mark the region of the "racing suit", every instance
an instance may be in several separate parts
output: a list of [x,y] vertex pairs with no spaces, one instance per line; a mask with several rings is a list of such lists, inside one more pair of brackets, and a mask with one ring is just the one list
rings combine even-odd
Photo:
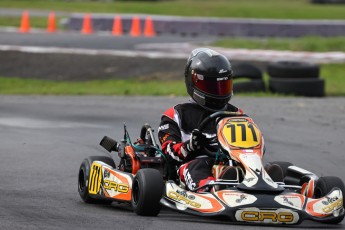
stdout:
[[[213,162],[214,160],[201,153],[189,153],[186,151],[185,144],[190,138],[191,134],[194,129],[197,129],[202,121],[213,112],[207,110],[192,101],[187,103],[177,105],[165,111],[161,118],[161,122],[158,131],[158,135],[163,151],[168,157],[169,161],[173,161],[179,168],[177,172],[180,180],[182,182],[186,185],[189,190],[192,190],[215,180],[212,173]],[[209,144],[211,149],[218,149],[218,145],[216,139],[216,121],[211,121],[204,129],[203,134],[208,138],[213,138],[213,141]],[[228,103],[226,111],[237,112],[243,114],[242,110]]]

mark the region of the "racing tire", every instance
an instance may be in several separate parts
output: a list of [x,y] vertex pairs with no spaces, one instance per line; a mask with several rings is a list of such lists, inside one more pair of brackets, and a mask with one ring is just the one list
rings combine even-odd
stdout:
[[275,164],[279,166],[280,166],[281,170],[282,168],[284,178],[285,178],[287,174],[287,170],[289,166],[293,166],[293,164],[289,162],[281,161],[273,161],[275,162],[270,162],[267,164],[271,165]]
[[314,198],[320,198],[327,195],[332,189],[336,187],[340,189],[344,195],[345,193],[345,187],[343,182],[340,178],[332,176],[327,176],[325,177],[321,177],[317,180],[314,191]]
[[262,75],[262,71],[259,68],[252,64],[243,62],[244,63],[239,63],[235,64],[232,66],[233,72],[233,77],[236,78],[243,78],[258,79],[262,79],[263,73]]
[[267,67],[267,71],[269,76],[275,78],[319,78],[320,68],[318,65],[311,63],[306,62],[284,61],[280,61],[278,62],[274,62],[268,63]]
[[279,78],[270,78],[269,81],[269,88],[273,93],[292,94],[298,96],[321,97],[325,96],[325,83],[324,79],[302,78],[304,79],[288,78],[281,79]]
[[[340,178],[332,176],[327,176],[325,177],[321,177],[317,180],[314,191],[314,198],[320,198],[326,196],[330,191],[331,193],[332,189],[336,187],[340,189],[341,190],[343,195],[345,194],[345,187],[343,182]],[[344,218],[344,215],[340,215],[339,217],[331,220],[323,221],[324,222],[330,224],[337,224],[341,222]]]
[[266,91],[266,89],[264,81],[261,79],[257,80],[253,80],[245,82],[237,82],[239,83],[234,82],[233,87],[233,89],[235,93],[246,92],[262,92]]
[[273,181],[278,182],[283,182],[284,180],[284,174],[282,169],[279,165],[275,164],[270,164],[265,167],[265,171],[266,171]]
[[113,167],[114,168],[116,168],[115,164],[112,158],[105,156],[91,156],[85,159],[84,159],[81,165],[79,170],[78,181],[78,191],[81,198],[85,203],[100,204],[111,204],[113,200],[100,199],[96,199],[90,196],[89,192],[88,191],[88,185],[91,166],[93,161],[101,161]]
[[133,180],[132,189],[132,198],[131,202],[132,204],[133,210],[137,215],[144,216],[157,216],[161,210],[161,206],[160,201],[162,197],[164,190],[164,185],[163,178],[161,174],[158,170],[150,168],[146,168],[138,171],[136,175]]

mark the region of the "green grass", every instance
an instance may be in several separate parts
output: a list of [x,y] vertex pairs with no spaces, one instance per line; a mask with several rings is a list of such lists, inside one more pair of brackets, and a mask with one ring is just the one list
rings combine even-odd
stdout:
[[[168,82],[162,81],[118,80],[90,81],[83,82],[57,81],[38,80],[7,77],[0,77],[0,94],[11,94],[34,95],[158,95],[187,96],[187,95],[183,81],[172,81]],[[321,66],[321,77],[325,79],[326,83],[326,96],[345,96],[345,64],[328,64]],[[269,92],[262,92],[258,93],[242,93],[237,95],[256,96],[277,96],[277,94],[273,94]]]
[[[15,27],[19,28],[21,23],[21,18],[19,17],[0,17],[0,26],[7,27]],[[47,28],[48,20],[48,18],[40,17],[30,17],[30,26],[34,28]],[[56,24],[57,28],[62,29],[62,28],[59,23],[58,23],[61,18],[56,18]]]
[[203,17],[227,17],[250,18],[265,18],[288,19],[345,19],[345,7],[342,5],[310,4],[308,0],[211,0],[181,0],[149,1],[96,1],[73,1],[51,0],[0,0],[0,7],[27,9],[40,9],[60,11],[73,12],[114,13],[142,13],[162,15],[200,16]]
[[340,51],[345,52],[345,37],[322,37],[308,36],[310,37],[292,38],[258,38],[254,39],[246,38],[232,38],[222,39],[215,42],[211,45],[216,46],[230,48],[235,48],[258,49],[279,50],[302,51],[321,52]]
[[326,85],[326,89],[325,89],[327,96],[345,96],[345,64],[328,64],[326,65],[322,65],[321,68],[321,72],[320,74],[323,79],[325,79]]
[[56,95],[132,95],[186,95],[183,84],[185,83],[179,81],[169,82],[150,81],[128,80],[114,80],[92,81],[81,82],[61,81],[53,81],[41,80],[27,79],[8,77],[0,77],[0,94],[20,94]]

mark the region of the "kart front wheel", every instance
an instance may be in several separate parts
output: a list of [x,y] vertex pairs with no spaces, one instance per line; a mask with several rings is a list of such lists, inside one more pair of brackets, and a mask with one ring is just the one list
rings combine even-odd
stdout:
[[163,194],[164,188],[164,184],[163,179],[161,174],[158,170],[150,168],[146,168],[138,171],[138,172],[134,178],[132,186],[132,199],[131,201],[134,212],[138,215],[143,216],[157,216],[161,210],[160,200]]
[[343,182],[340,178],[332,176],[327,176],[323,177],[320,177],[317,181],[315,186],[314,195],[315,198],[320,198],[326,196],[332,189],[336,187],[340,189],[344,196],[345,187]]
[[[314,198],[320,198],[325,196],[330,192],[336,187],[340,189],[344,197],[345,187],[343,182],[340,178],[332,176],[327,176],[325,177],[320,177],[317,181],[315,187],[314,194]],[[327,221],[326,222],[326,223],[331,224],[337,224],[341,222],[344,218],[344,215],[342,215],[337,218]]]
[[82,162],[82,163],[79,170],[78,181],[78,191],[80,196],[85,203],[102,204],[109,204],[113,202],[111,200],[97,199],[91,197],[88,190],[88,186],[90,171],[91,166],[93,161],[101,161],[115,168],[115,164],[113,160],[109,157],[103,156],[91,156],[87,158]]

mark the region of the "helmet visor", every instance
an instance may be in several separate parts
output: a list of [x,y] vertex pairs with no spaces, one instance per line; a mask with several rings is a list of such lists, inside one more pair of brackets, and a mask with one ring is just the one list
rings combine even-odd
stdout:
[[195,87],[199,90],[205,93],[217,96],[226,96],[231,94],[232,90],[232,80],[231,76],[219,77],[209,77],[198,74],[194,74],[193,77],[193,82]]

